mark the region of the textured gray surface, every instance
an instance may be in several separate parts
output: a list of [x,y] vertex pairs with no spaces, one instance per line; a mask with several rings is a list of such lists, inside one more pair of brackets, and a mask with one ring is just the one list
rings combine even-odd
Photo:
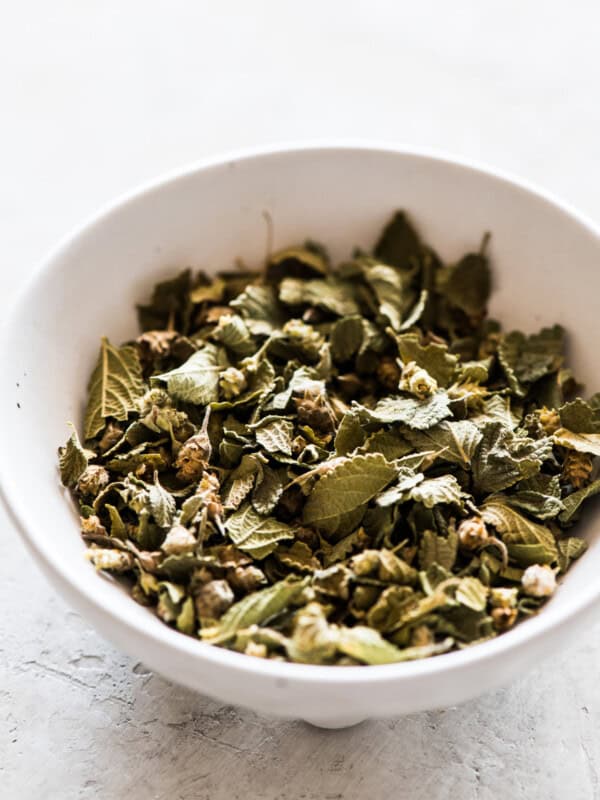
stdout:
[[[220,150],[270,141],[333,136],[371,137],[443,149],[522,174],[600,219],[597,153],[600,119],[597,91],[600,73],[595,36],[600,20],[598,5],[587,2],[422,2],[409,5],[384,0],[292,3],[256,2],[114,2],[58,0],[51,4],[27,1],[0,5],[0,97],[2,101],[0,180],[0,304],[7,302],[44,251],[64,232],[120,192],[167,169]],[[0,796],[9,800],[120,798],[131,800],[254,799],[320,800],[397,797],[490,800],[497,797],[600,798],[600,627],[511,687],[460,707],[391,721],[371,722],[340,732],[318,731],[298,722],[279,722],[218,704],[171,685],[115,651],[57,598],[34,568],[3,513],[0,517]]]

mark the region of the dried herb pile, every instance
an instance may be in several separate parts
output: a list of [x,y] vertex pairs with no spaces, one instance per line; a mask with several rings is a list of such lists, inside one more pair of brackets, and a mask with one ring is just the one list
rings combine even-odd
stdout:
[[491,285],[486,236],[479,250],[448,266],[424,243],[404,213],[394,215],[370,255],[360,251],[333,270],[324,247],[311,242],[274,254],[260,274],[237,270],[210,278],[187,271],[156,286],[149,303],[138,308],[143,335],[117,348],[104,338],[89,386],[82,445],[75,431],[60,452],[61,479],[78,500],[89,559],[99,569],[122,574],[135,598],[180,632],[254,656],[314,664],[384,664],[429,656],[492,638],[538,610],[555,589],[556,579],[586,547],[569,533],[584,500],[600,491],[593,460],[600,454],[600,394],[584,402],[574,377],[564,365],[564,331],[558,325],[532,334],[505,332],[485,315]]

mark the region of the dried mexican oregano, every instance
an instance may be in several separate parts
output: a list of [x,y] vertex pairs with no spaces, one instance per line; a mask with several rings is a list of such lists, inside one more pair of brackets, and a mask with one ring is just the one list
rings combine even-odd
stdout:
[[397,213],[370,254],[359,252],[333,270],[324,247],[311,243],[272,255],[262,273],[225,272],[212,279],[187,272],[156,286],[149,304],[138,308],[143,334],[118,348],[104,338],[90,384],[82,447],[75,431],[60,453],[61,478],[79,503],[89,559],[99,569],[129,576],[134,598],[183,633],[258,657],[317,664],[382,664],[425,657],[492,638],[538,610],[555,589],[556,580],[583,551],[586,543],[568,534],[584,500],[600,491],[593,460],[600,454],[600,395],[586,402],[576,396],[579,387],[563,364],[564,332],[558,325],[530,335],[503,331],[485,316],[491,281],[485,245],[448,266],[423,242],[404,214]]

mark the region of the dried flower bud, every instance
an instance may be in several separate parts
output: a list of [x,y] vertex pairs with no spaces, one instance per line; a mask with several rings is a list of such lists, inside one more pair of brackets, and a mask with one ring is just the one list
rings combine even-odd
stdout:
[[206,508],[209,519],[214,520],[217,518],[221,519],[223,515],[223,508],[219,494],[220,486],[218,478],[213,474],[208,472],[204,472],[196,490],[196,495],[202,496],[203,500],[203,506]]
[[221,391],[226,400],[230,400],[240,395],[247,388],[247,381],[243,372],[235,367],[231,367],[224,370],[221,374],[219,379],[219,383]]
[[557,431],[561,426],[560,414],[554,409],[549,409],[544,406],[543,408],[539,409],[538,413],[539,423],[542,429],[547,435],[551,435]]
[[91,548],[86,553],[86,558],[99,570],[105,570],[122,573],[132,569],[134,561],[133,557],[130,552],[116,549]]
[[107,536],[108,534],[106,529],[102,524],[98,516],[94,515],[90,515],[88,518],[80,517],[82,535],[83,534],[89,536]]
[[480,517],[470,517],[462,521],[458,528],[458,535],[459,541],[462,547],[467,550],[475,550],[487,541],[489,535],[484,522]]
[[462,400],[470,411],[477,411],[484,407],[483,401],[490,393],[486,387],[474,382],[468,381],[460,383],[456,383],[449,387],[448,392],[448,396],[453,400]]
[[365,611],[370,608],[377,600],[381,592],[380,588],[376,586],[364,585],[358,585],[354,590],[352,599],[354,608],[359,611]]
[[499,587],[490,589],[490,596],[489,594],[490,604],[495,608],[513,608],[517,606],[518,593],[518,589],[514,587]]
[[217,619],[221,617],[233,603],[235,599],[234,594],[228,583],[224,580],[211,580],[200,587],[195,596],[195,605],[198,617],[201,619]]
[[512,627],[516,621],[518,616],[518,609],[515,607],[499,606],[493,608],[491,612],[492,623],[497,631],[505,631]]
[[430,645],[434,642],[434,635],[428,626],[423,624],[419,624],[411,631],[410,644],[411,647],[418,647]]
[[188,483],[200,479],[207,467],[211,452],[210,442],[206,433],[202,432],[191,437],[184,443],[179,451],[175,464],[178,470],[177,475],[178,479]]
[[197,544],[195,537],[188,529],[181,525],[175,525],[168,533],[160,548],[168,555],[180,555],[186,553],[193,552]]
[[401,370],[395,358],[388,356],[382,356],[377,365],[376,374],[377,379],[384,389],[390,392],[397,391],[401,376]]
[[294,401],[299,422],[303,425],[307,425],[312,428],[316,433],[325,434],[332,432],[335,427],[335,417],[328,403],[323,397],[317,395],[315,396],[308,396],[301,398],[294,398]]
[[75,490],[78,495],[82,497],[95,497],[110,483],[110,477],[108,472],[104,467],[97,465],[89,465],[84,471],[77,482]]
[[314,358],[318,357],[319,351],[324,342],[324,338],[315,328],[299,319],[290,319],[284,325],[282,329],[283,333],[290,339],[293,344]]
[[123,436],[123,428],[115,422],[109,421],[99,442],[98,445],[99,452],[103,454],[116,444]]
[[[352,399],[358,396],[363,390],[364,384],[364,380],[354,373],[349,373],[337,376],[337,382],[340,388],[342,395],[347,399]],[[397,380],[394,387],[395,389],[397,386]]]
[[324,609],[319,603],[311,602],[297,612],[294,618],[294,628],[292,638],[288,648],[296,661],[311,663],[318,663],[329,660],[336,654],[338,638],[336,628],[329,625],[325,616]]
[[540,598],[552,596],[556,588],[556,579],[554,571],[549,566],[535,564],[528,567],[523,574],[521,581],[524,593],[530,596]]
[[402,391],[408,392],[420,399],[425,399],[434,394],[438,387],[437,381],[431,377],[427,371],[420,367],[413,361],[406,363],[402,371],[398,388]]
[[571,484],[575,490],[582,488],[589,483],[593,469],[593,460],[590,454],[573,451],[569,451],[566,456],[563,464],[562,477],[565,482]]
[[259,643],[253,641],[249,641],[244,650],[244,654],[252,656],[262,658],[266,658],[268,655],[268,649],[265,644]]
[[257,590],[266,584],[267,580],[262,570],[255,566],[251,565],[249,566],[240,566],[228,569],[226,574],[227,580],[233,589],[243,594],[246,594]]
[[302,526],[295,527],[295,538],[306,545],[313,550],[317,549],[320,543],[319,536],[313,529]]
[[151,413],[154,407],[163,408],[172,407],[172,402],[170,396],[164,389],[158,388],[152,388],[145,393],[136,403],[140,416],[144,417]]
[[392,551],[383,549],[379,553],[379,565],[377,575],[379,580],[401,584],[411,584],[415,582],[417,578],[417,571],[411,567],[394,553]]
[[379,551],[373,550],[364,550],[363,552],[353,556],[350,560],[350,567],[357,577],[362,577],[370,576],[374,574],[378,568],[380,563]]
[[144,367],[152,365],[154,360],[163,358],[170,353],[171,344],[177,336],[177,332],[172,330],[151,330],[143,333],[136,339],[136,343],[141,362]]

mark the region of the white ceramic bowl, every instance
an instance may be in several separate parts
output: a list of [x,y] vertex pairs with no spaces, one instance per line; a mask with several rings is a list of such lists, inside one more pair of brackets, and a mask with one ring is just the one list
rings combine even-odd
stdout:
[[324,727],[342,727],[368,717],[389,716],[457,703],[514,678],[563,646],[566,639],[589,621],[600,595],[600,543],[593,513],[582,530],[590,539],[590,550],[570,571],[554,598],[541,614],[495,640],[468,649],[422,661],[378,667],[324,667],[271,662],[234,653],[186,637],[168,628],[85,562],[74,507],[57,481],[56,448],[67,438],[66,420],[81,421],[86,382],[95,360],[101,334],[119,342],[136,332],[134,304],[145,298],[152,283],[185,265],[209,270],[229,266],[238,255],[248,264],[259,264],[265,255],[267,237],[264,210],[272,215],[276,248],[310,237],[327,243],[335,258],[346,256],[355,244],[369,246],[393,209],[407,208],[428,241],[449,261],[478,244],[483,230],[491,230],[495,286],[491,311],[508,325],[531,330],[559,320],[572,333],[571,357],[578,374],[600,389],[600,317],[596,306],[600,291],[600,237],[592,225],[548,197],[496,174],[449,160],[389,148],[343,145],[272,149],[200,164],[130,195],[88,222],[53,251],[35,274],[5,324],[0,347],[2,446],[0,453],[0,483],[3,498],[32,555],[54,586],[109,639],[163,676],[221,700],[286,717],[300,717]]

